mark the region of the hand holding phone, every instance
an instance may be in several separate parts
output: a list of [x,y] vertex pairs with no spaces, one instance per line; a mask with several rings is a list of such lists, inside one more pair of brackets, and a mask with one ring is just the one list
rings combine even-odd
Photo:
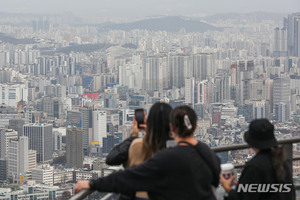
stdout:
[[144,124],[145,119],[144,117],[145,113],[144,115],[144,110],[142,109],[136,109],[135,112],[135,119],[137,122],[138,123],[138,127],[139,129],[144,128],[139,125]]

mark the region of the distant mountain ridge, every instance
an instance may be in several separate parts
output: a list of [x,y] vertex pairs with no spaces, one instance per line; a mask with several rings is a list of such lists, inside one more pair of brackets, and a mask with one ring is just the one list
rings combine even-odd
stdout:
[[8,36],[5,34],[0,32],[0,43],[2,42],[14,44],[33,44],[36,42],[32,39],[28,38],[23,39],[19,39],[9,36]]
[[171,16],[173,17],[167,17],[148,19],[138,21],[129,23],[113,24],[107,25],[103,25],[102,28],[104,30],[122,30],[127,31],[135,29],[143,29],[153,31],[161,31],[176,32],[183,31],[183,30],[187,32],[205,32],[209,30],[216,31],[221,31],[222,29],[223,28],[216,27],[204,22],[202,22],[199,20],[188,19],[181,17],[175,16]]
[[206,21],[210,22],[219,20],[230,19],[242,20],[246,19],[254,21],[260,22],[264,20],[272,20],[281,21],[283,17],[285,17],[289,14],[282,14],[284,13],[278,14],[274,13],[262,12],[252,12],[250,13],[222,13],[209,16],[202,18]]

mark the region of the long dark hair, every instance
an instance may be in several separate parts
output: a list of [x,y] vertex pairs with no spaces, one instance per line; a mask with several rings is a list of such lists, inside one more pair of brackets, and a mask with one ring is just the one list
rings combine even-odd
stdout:
[[284,182],[285,180],[286,173],[284,167],[284,162],[286,158],[285,152],[283,146],[276,146],[271,148],[271,156],[272,164],[274,168],[276,176],[277,181],[280,182]]
[[[174,109],[171,113],[170,117],[170,121],[176,133],[179,137],[184,138],[189,136],[193,134],[196,128],[197,124],[197,116],[195,112],[190,106],[185,105],[183,106],[179,106]],[[189,127],[186,125],[186,121],[187,120],[191,127]],[[186,120],[184,119],[186,115]]]
[[148,159],[154,155],[157,152],[162,149],[166,148],[166,141],[170,139],[170,138],[169,116],[172,109],[172,108],[169,104],[163,103],[158,102],[153,105],[150,110],[147,120],[147,132],[143,139],[143,145],[142,149],[144,157],[143,159],[144,161]]

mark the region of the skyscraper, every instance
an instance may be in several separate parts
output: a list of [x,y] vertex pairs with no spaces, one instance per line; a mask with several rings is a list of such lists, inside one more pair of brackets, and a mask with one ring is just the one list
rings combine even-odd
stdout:
[[274,53],[273,51],[274,56],[280,56],[276,54],[278,53],[277,52],[281,51],[280,50],[280,39],[281,41],[280,37],[281,39],[280,34],[280,30],[278,27],[274,29]]
[[103,148],[103,138],[107,137],[107,115],[106,111],[96,110],[94,110],[93,113],[93,142],[99,142],[101,148],[102,146]]
[[274,48],[273,55],[276,57],[287,56],[288,52],[287,51],[287,30],[284,28],[279,29],[278,27],[274,29]]
[[281,44],[281,50],[280,48],[281,52],[281,56],[287,56],[287,32],[286,28],[282,28],[281,31],[281,42],[280,40]]
[[169,60],[170,80],[170,86],[173,87],[179,88],[184,87],[185,79],[193,76],[193,63],[192,56],[183,54],[176,54],[174,55],[169,55]]
[[52,159],[53,146],[52,131],[52,125],[50,124],[28,124],[24,125],[24,136],[27,136],[29,139],[29,149],[36,150],[37,152],[37,162],[43,162],[48,161]]
[[228,75],[224,74],[219,74],[215,77],[214,82],[215,89],[214,96],[214,101],[217,102],[224,102],[224,100],[230,100],[230,79]]
[[15,131],[11,129],[7,129],[7,130],[2,129],[1,131],[0,129],[0,158],[2,158],[6,159],[8,154],[8,146],[9,140],[16,139],[18,139],[18,133]]
[[197,83],[197,104],[207,104],[209,101],[208,97],[209,87],[209,82],[206,80],[204,80]]
[[168,61],[167,56],[163,55],[159,55],[161,56],[155,56],[143,58],[143,79],[144,77],[143,88],[146,90],[157,90],[161,91],[162,90],[169,87],[169,82],[168,73],[169,75],[168,66]]
[[262,100],[252,100],[248,102],[248,105],[252,105],[253,110],[252,111],[253,115],[253,119],[265,118],[269,118],[269,116],[268,101]]
[[9,122],[9,128],[14,130],[17,131],[19,136],[23,136],[23,130],[24,120],[20,119],[21,120],[15,119],[10,119]]
[[1,87],[2,91],[0,94],[0,104],[5,104],[9,106],[16,107],[17,107],[18,103],[18,101],[22,100],[27,101],[28,99],[28,87],[24,84],[0,84],[0,89]]
[[67,128],[66,139],[66,166],[70,167],[74,167],[81,168],[83,163],[83,136],[82,138],[83,133],[81,129],[76,127],[71,127],[73,128]]
[[284,103],[289,102],[290,98],[290,78],[288,77],[282,77],[274,79],[273,84],[273,103],[275,104],[279,104],[277,103],[283,102]]
[[8,165],[8,178],[12,180],[14,183],[17,179],[18,181],[18,177],[21,173],[25,173],[28,169],[28,137],[24,136],[22,136],[15,140],[10,140],[8,144],[8,159],[7,157]]
[[114,146],[115,142],[115,137],[112,135],[108,135],[107,137],[103,138],[103,146],[102,150],[103,148],[103,153],[109,153]]
[[288,52],[289,56],[293,56],[300,57],[300,12],[296,13],[294,13],[288,16],[287,23],[287,40]]
[[[32,113],[34,109],[32,108],[34,107],[28,106],[24,107],[23,109],[25,113],[25,124],[32,123],[33,123]],[[22,132],[23,134],[23,131]]]
[[285,122],[290,118],[287,118],[287,104],[286,104],[282,102],[274,104],[275,108],[274,109],[275,119],[280,122]]
[[215,57],[213,53],[200,53],[202,54],[197,54],[193,55],[193,64],[194,76],[197,81],[200,80],[204,80],[208,78],[210,78],[214,76],[216,72],[215,59]]
[[66,125],[69,126],[73,127],[73,126],[77,127],[81,127],[82,120],[81,119],[81,112],[77,111],[70,110],[68,111],[67,112],[67,118]]
[[232,64],[230,67],[231,84],[232,85],[237,85],[238,83],[238,75],[237,64]]
[[142,78],[143,73],[143,69],[142,65],[138,64],[127,64],[123,66],[119,66],[119,84],[122,85],[127,86],[130,88],[136,89],[137,90],[142,89],[143,81],[143,76]]
[[274,79],[273,86],[273,104],[276,117],[278,120],[281,119],[280,121],[284,120],[285,121],[289,119],[290,117],[290,97],[291,93],[290,88],[290,77],[282,77]]
[[63,108],[63,103],[61,98],[44,97],[41,101],[42,110],[46,112],[48,117],[51,118],[65,118],[65,114]]
[[88,153],[88,149],[89,145],[92,140],[92,134],[93,136],[92,127],[92,108],[87,107],[83,107],[80,109],[81,115],[81,121],[82,137],[82,146],[84,154],[85,155],[89,154]]
[[36,150],[28,150],[28,170],[31,170],[37,167],[37,160],[36,160],[37,158],[36,154]]
[[195,97],[194,99],[195,90],[195,80],[192,76],[191,78],[185,79],[185,103],[187,104],[191,104],[193,108],[194,106]]
[[239,92],[239,97],[238,99],[240,104],[244,104],[245,102],[245,100],[249,100],[250,98],[251,84],[250,84],[252,79],[253,81],[254,77],[254,61],[252,60],[248,61],[239,61],[238,68],[238,74]]
[[62,148],[62,133],[58,131],[53,131],[53,150],[61,150]]
[[7,180],[7,159],[1,158],[0,159],[0,180],[2,181]]
[[250,98],[252,100],[262,100],[267,99],[266,92],[267,92],[266,89],[266,84],[264,79],[253,79],[255,80],[251,80],[250,85],[251,85]]

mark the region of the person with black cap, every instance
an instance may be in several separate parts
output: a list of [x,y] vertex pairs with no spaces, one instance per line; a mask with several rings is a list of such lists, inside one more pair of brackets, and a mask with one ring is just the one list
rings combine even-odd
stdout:
[[221,175],[220,177],[222,185],[227,193],[227,197],[224,199],[255,200],[259,199],[264,200],[274,199],[279,200],[295,200],[295,190],[293,184],[292,173],[285,159],[285,152],[282,146],[279,146],[274,134],[274,126],[266,119],[256,119],[250,123],[249,130],[244,135],[245,140],[252,148],[256,154],[246,165],[240,177],[238,184],[236,185],[236,189],[232,189],[231,187],[234,177],[226,179]]

